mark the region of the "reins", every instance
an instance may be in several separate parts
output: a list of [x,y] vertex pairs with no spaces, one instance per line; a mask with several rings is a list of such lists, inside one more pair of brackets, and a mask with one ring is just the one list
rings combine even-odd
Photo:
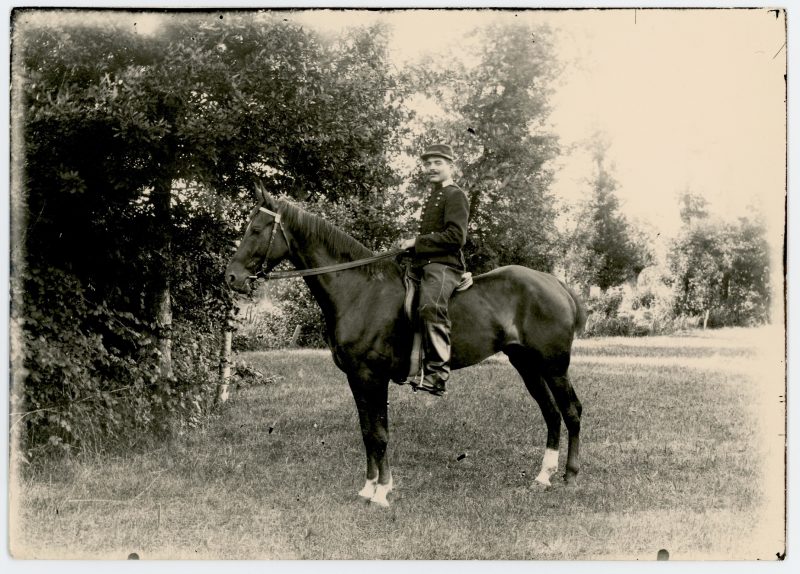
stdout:
[[[379,261],[395,257],[406,251],[402,249],[394,249],[389,251],[353,261],[346,262],[308,269],[283,271],[265,272],[263,267],[254,275],[249,277],[253,279],[262,278],[266,280],[295,278],[320,275],[360,267]],[[260,205],[258,210],[273,216],[274,224],[269,240],[263,265],[268,262],[271,246],[279,226],[288,246],[289,242],[284,229],[281,224],[282,218],[281,214],[270,210]]]

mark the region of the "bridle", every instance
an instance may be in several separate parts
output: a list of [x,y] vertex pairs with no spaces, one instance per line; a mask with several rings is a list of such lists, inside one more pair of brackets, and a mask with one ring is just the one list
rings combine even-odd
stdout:
[[[284,228],[281,224],[282,217],[280,212],[273,211],[262,206],[258,206],[258,210],[272,216],[274,220],[272,230],[267,245],[265,256],[260,269],[256,274],[249,277],[252,279],[256,279],[260,277],[268,278],[269,274],[266,270],[268,263],[272,245],[278,229],[280,228],[288,249],[289,247],[289,241]],[[252,223],[251,219],[248,229]]]

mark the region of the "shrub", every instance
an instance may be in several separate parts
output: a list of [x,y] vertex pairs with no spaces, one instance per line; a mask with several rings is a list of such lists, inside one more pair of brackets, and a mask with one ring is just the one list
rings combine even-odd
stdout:
[[260,309],[254,305],[246,308],[238,318],[232,342],[232,347],[235,352],[250,351],[260,351],[287,347],[290,341],[289,324],[285,315],[280,308]]
[[199,334],[189,323],[174,322],[172,351],[174,378],[166,381],[159,373],[159,353],[151,325],[145,324],[130,313],[112,309],[104,303],[92,303],[79,281],[69,274],[53,269],[44,276],[34,271],[28,275],[25,285],[28,294],[25,317],[15,319],[17,341],[23,386],[12,388],[12,422],[20,431],[20,451],[29,459],[41,454],[84,452],[98,453],[121,447],[128,448],[164,433],[198,425],[215,400],[219,342],[217,337]]
[[584,331],[585,336],[589,337],[604,336],[630,336],[634,334],[635,328],[634,323],[631,317],[626,315],[619,317],[607,317],[597,314],[591,314],[588,319],[586,327]]
[[651,289],[644,289],[642,290],[637,290],[633,295],[631,302],[631,307],[633,310],[644,309],[650,309],[656,303],[656,295]]
[[618,313],[623,301],[624,295],[621,290],[613,290],[590,298],[587,304],[588,309],[590,313],[597,314],[607,317],[614,317]]
[[584,332],[585,336],[630,336],[633,330],[633,319],[626,314],[620,315],[619,310],[623,302],[624,295],[620,290],[614,290],[591,297],[587,302],[587,309],[589,314]]
[[175,431],[182,432],[188,428],[195,428],[201,424],[214,407],[219,379],[219,352],[222,345],[218,336],[202,332],[184,324],[177,324],[173,330],[173,343],[172,356],[175,375],[171,382],[159,381],[158,393],[154,395],[153,401],[156,408],[154,422],[157,426],[155,430],[170,433]]
[[45,276],[36,272],[30,273],[25,283],[28,302],[24,319],[19,318],[21,363],[24,370],[24,389],[15,389],[17,419],[11,422],[25,425],[21,445],[29,454],[44,449],[68,452],[74,447],[102,450],[105,444],[134,435],[152,423],[153,415],[149,398],[157,377],[157,348],[142,332],[145,326],[130,314],[113,310],[104,304],[90,305],[79,282],[69,275],[54,269]]
[[626,296],[622,290],[611,291],[589,299],[587,303],[589,314],[585,331],[585,336],[643,336],[665,334],[670,334],[698,323],[687,317],[675,317],[671,295],[667,291],[659,292],[649,288],[636,290]]

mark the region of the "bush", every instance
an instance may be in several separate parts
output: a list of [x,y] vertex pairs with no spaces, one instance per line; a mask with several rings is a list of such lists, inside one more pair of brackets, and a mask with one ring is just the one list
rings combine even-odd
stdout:
[[303,347],[322,348],[327,346],[326,329],[321,309],[303,281],[287,281],[287,287],[282,297],[281,306],[290,332],[289,337],[293,335],[295,327],[299,325],[301,329],[296,344]]
[[69,451],[75,447],[100,450],[109,442],[126,436],[134,436],[137,430],[147,427],[152,420],[149,398],[156,378],[157,348],[140,332],[143,326],[132,315],[111,310],[105,304],[93,305],[89,303],[79,282],[69,275],[54,269],[45,276],[32,271],[25,284],[28,301],[25,317],[19,319],[21,360],[24,371],[24,389],[15,389],[18,401],[15,410],[19,417],[11,423],[24,421],[23,447],[29,454],[41,450]]
[[256,305],[246,308],[236,323],[237,328],[233,335],[232,348],[234,352],[260,351],[283,348],[289,345],[291,335],[286,317],[280,308],[268,309],[259,309]]
[[129,448],[143,441],[178,429],[196,426],[213,405],[215,397],[219,342],[217,337],[197,334],[190,324],[173,324],[173,370],[178,376],[166,381],[159,374],[160,354],[153,335],[153,327],[137,319],[130,313],[112,309],[104,303],[92,303],[78,280],[66,273],[53,269],[45,276],[32,271],[25,282],[27,301],[25,317],[15,319],[24,387],[13,389],[12,423],[20,430],[20,450],[29,460],[40,454],[99,453],[120,447]]
[[619,317],[607,317],[597,314],[591,314],[588,319],[586,327],[584,331],[585,336],[589,337],[608,336],[630,336],[634,334],[635,330],[635,326],[631,317],[626,315]]
[[631,301],[631,307],[633,310],[644,309],[650,309],[656,302],[656,295],[651,289],[644,289],[642,290],[637,290],[634,294]]
[[587,307],[590,313],[600,315],[604,317],[613,317],[617,315],[622,304],[624,296],[623,292],[619,290],[612,290],[594,297],[590,297],[587,303]]
[[670,334],[689,328],[697,327],[699,320],[695,318],[674,315],[674,307],[671,294],[666,291],[661,292],[648,288],[635,291],[626,297],[621,290],[611,291],[589,299],[587,303],[589,314],[585,331],[585,336],[641,336]]
[[584,335],[589,337],[596,336],[631,336],[634,326],[632,318],[626,314],[620,315],[619,312],[624,296],[620,290],[614,290],[591,297],[587,302],[588,317]]
[[160,381],[157,394],[153,396],[155,411],[155,430],[168,433],[179,432],[199,426],[213,409],[215,405],[219,375],[219,357],[221,342],[219,337],[194,329],[190,325],[178,324],[173,327],[172,352],[174,379],[168,382]]

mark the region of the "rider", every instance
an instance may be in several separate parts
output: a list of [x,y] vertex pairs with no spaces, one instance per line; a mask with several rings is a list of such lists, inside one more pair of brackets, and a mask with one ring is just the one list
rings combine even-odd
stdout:
[[451,146],[442,144],[428,146],[421,156],[425,173],[431,186],[429,195],[423,209],[418,236],[401,242],[399,247],[413,251],[413,268],[420,281],[419,316],[423,324],[423,368],[424,378],[416,388],[440,396],[445,393],[445,384],[450,374],[450,321],[448,317],[448,303],[466,268],[462,249],[466,242],[469,213],[469,202],[465,193],[453,183],[454,155]]

